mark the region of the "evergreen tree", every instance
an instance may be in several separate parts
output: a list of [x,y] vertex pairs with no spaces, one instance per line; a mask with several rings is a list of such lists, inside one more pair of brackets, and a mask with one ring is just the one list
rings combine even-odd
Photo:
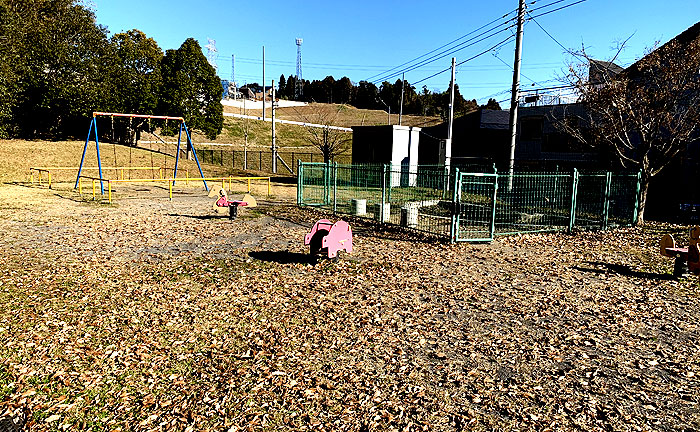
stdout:
[[111,95],[110,78],[116,63],[115,57],[107,38],[107,30],[96,24],[94,13],[72,0],[0,0],[0,54],[3,60],[0,69],[0,133],[6,136],[11,135],[27,137],[47,137],[52,138],[83,135],[91,111],[109,108],[114,99]]
[[279,79],[278,85],[277,96],[281,99],[290,99],[289,95],[286,92],[286,82],[284,74],[282,74]]
[[500,105],[495,99],[491,98],[490,98],[486,104],[481,106],[481,108],[485,109],[494,110],[502,110],[501,106]]
[[285,93],[290,100],[295,100],[297,99],[296,90],[296,85],[297,81],[296,76],[292,75],[290,75],[286,82],[285,89]]
[[[143,114],[157,114],[158,97],[162,83],[160,65],[164,54],[156,42],[138,30],[131,30],[125,33],[117,34],[110,38],[118,59],[114,80],[115,84],[114,93],[117,99],[115,103],[115,110],[119,112]],[[120,122],[114,125],[117,141],[126,144],[136,144],[140,136],[140,131],[148,129],[149,123],[144,119],[125,122]]]
[[377,109],[380,104],[377,99],[379,94],[376,86],[372,83],[365,81],[360,81],[356,89],[355,93],[355,97],[354,104],[357,108],[372,109]]
[[220,82],[213,67],[209,64],[201,49],[200,44],[194,39],[188,38],[178,50],[167,50],[161,65],[163,84],[160,96],[159,112],[168,115],[185,117],[188,127],[204,132],[209,139],[214,139],[221,131],[223,127],[223,108],[220,102],[223,92]]
[[339,80],[335,81],[334,90],[333,89],[334,97],[334,102],[344,104],[348,104],[352,102],[355,87],[349,78],[344,76]]

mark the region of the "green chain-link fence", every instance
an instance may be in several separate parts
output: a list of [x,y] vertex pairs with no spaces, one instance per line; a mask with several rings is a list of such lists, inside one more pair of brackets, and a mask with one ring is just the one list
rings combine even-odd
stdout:
[[373,219],[381,223],[398,225],[457,241],[489,241],[496,235],[501,235],[581,229],[604,229],[635,224],[637,217],[640,176],[632,174],[562,172],[498,174],[460,172],[459,168],[448,169],[443,166],[347,165],[299,162],[297,201],[300,206],[315,206],[338,213]]

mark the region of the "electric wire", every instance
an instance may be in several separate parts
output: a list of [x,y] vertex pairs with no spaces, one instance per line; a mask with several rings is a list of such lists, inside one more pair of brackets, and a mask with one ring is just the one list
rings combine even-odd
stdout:
[[515,9],[511,11],[472,31],[449,42],[422,55],[401,64],[390,69],[384,71],[380,73],[367,78],[365,81],[369,81],[374,78],[383,74],[391,72],[401,67],[405,66],[431,54],[437,51],[453,44],[495,23],[507,17],[518,9]]
[[[511,35],[507,37],[507,38],[493,46],[475,55],[456,64],[455,67],[459,66],[465,63],[475,59],[503,45],[513,39],[515,35]],[[410,84],[413,86],[434,77],[447,71],[451,69],[451,67],[443,70],[437,73],[417,81]]]
[[[409,72],[456,53],[506,31],[515,26],[514,24],[510,26],[499,30],[494,33],[486,35],[484,35],[497,29],[492,29],[482,33],[447,50],[444,50],[416,64],[371,82],[376,84],[400,75],[403,73]],[[479,39],[472,42],[473,38],[484,36]]]
[[567,48],[561,43],[540,24],[535,18],[531,17],[530,19],[550,38],[566,52],[571,55],[579,59],[583,60],[583,58],[575,52]]
[[573,6],[578,4],[586,2],[588,0],[578,0],[573,3],[566,5],[560,7],[537,15],[531,16],[532,19],[547,15],[556,12]]
[[[475,42],[457,49],[455,49],[453,49],[474,39],[473,38],[460,44],[450,48],[450,50],[454,50],[444,55],[448,50],[446,50],[419,63],[408,68],[396,72],[396,73],[386,76],[381,79],[373,81],[374,84],[387,80],[404,73],[417,69],[426,64],[428,64],[452,54],[498,34],[509,29],[514,27],[516,25],[510,25],[510,26],[498,31]],[[533,20],[536,17],[547,15],[587,1],[588,0],[579,0],[555,9],[547,11],[532,17]],[[542,6],[536,9],[543,9],[563,2],[567,0],[559,0]],[[498,28],[497,26],[495,29],[491,29],[476,36],[477,37],[492,31]],[[444,72],[444,70],[432,75],[436,76]],[[513,20],[512,19],[505,22],[505,24]],[[420,80],[421,82],[425,80]]]
[[[509,68],[512,72],[513,70],[513,66],[510,65],[505,61],[499,57],[497,53],[493,53],[494,57]],[[532,82],[532,85],[534,85],[538,83],[538,82],[529,77],[521,72],[521,76],[522,76]]]

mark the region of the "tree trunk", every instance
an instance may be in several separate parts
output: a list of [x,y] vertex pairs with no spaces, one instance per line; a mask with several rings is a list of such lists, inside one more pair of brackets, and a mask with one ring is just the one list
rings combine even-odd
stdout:
[[638,209],[638,215],[637,224],[644,224],[644,218],[646,205],[647,195],[649,187],[650,180],[649,176],[643,173],[641,178],[640,185],[640,189]]
[[324,159],[324,163],[331,163],[331,153],[330,148],[328,145],[324,145],[323,149],[322,147],[322,152]]

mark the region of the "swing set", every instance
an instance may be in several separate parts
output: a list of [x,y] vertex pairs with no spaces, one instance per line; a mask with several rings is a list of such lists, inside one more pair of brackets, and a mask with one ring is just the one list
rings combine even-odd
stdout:
[[100,185],[101,194],[104,195],[104,183],[100,154],[100,148],[97,127],[97,117],[101,116],[106,117],[111,117],[112,121],[117,117],[129,118],[131,120],[135,118],[146,119],[150,122],[151,119],[168,121],[173,120],[179,122],[179,129],[176,156],[175,165],[173,172],[172,184],[174,185],[177,177],[179,159],[181,148],[181,140],[183,129],[186,135],[187,141],[187,150],[191,149],[202,179],[206,191],[209,191],[207,183],[200,164],[197,155],[190,133],[183,117],[162,116],[118,113],[93,112],[89,130],[85,145],[83,151],[74,189],[78,188],[88,146],[94,130],[94,138],[96,145],[96,149],[99,175],[98,178]]

